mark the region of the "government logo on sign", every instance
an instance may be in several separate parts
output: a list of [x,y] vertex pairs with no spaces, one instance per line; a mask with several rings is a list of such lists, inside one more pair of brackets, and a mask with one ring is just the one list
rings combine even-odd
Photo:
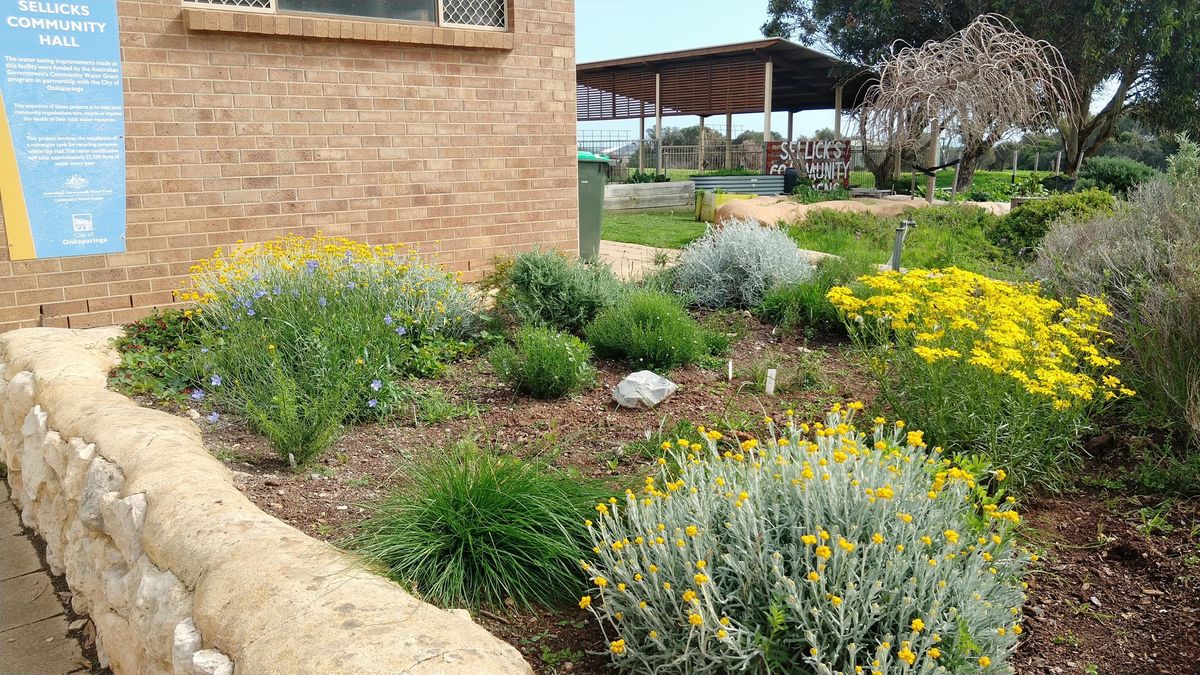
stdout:
[[90,233],[94,231],[94,226],[92,214],[73,214],[71,218],[74,233]]

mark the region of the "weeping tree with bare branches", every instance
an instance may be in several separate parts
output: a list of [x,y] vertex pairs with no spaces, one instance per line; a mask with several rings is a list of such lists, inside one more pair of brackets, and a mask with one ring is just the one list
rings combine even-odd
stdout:
[[[897,49],[876,68],[879,78],[868,92],[860,123],[866,140],[913,152],[926,149],[928,166],[935,163],[937,143],[946,132],[962,144],[956,190],[970,185],[979,159],[1006,136],[1018,130],[1033,131],[1050,127],[1071,109],[1073,100],[1072,76],[1058,50],[1045,41],[1034,40],[1018,31],[1004,16],[990,14],[978,16],[970,25],[943,41],[930,41],[919,47],[907,46]],[[932,200],[934,179],[929,177],[927,195]]]

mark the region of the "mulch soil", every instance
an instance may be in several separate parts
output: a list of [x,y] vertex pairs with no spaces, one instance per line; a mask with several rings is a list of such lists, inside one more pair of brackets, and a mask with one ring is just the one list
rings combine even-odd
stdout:
[[[739,335],[731,350],[736,376],[728,382],[723,362],[679,369],[670,374],[680,391],[652,411],[619,409],[609,392],[630,370],[622,364],[599,362],[597,386],[573,398],[542,402],[515,393],[497,381],[485,357],[472,358],[453,365],[442,378],[416,384],[426,390],[439,389],[466,414],[436,423],[421,422],[417,410],[389,422],[353,427],[317,463],[296,473],[279,460],[265,441],[230,414],[214,425],[200,421],[208,448],[234,471],[238,487],[262,509],[315,537],[336,543],[370,512],[370,506],[405,481],[405,464],[467,437],[499,451],[542,460],[611,481],[615,489],[637,484],[654,462],[646,440],[671,431],[679,421],[753,430],[763,415],[781,416],[790,407],[800,419],[818,419],[831,403],[862,399],[870,409],[875,392],[862,361],[835,338],[782,335],[746,315],[709,316]],[[1045,551],[1031,573],[1025,636],[1013,661],[1020,675],[1051,673],[1161,673],[1200,675],[1200,500],[1175,500],[1165,518],[1168,526],[1145,531],[1139,509],[1164,500],[1090,489],[1025,502],[1023,510],[1029,544]],[[538,673],[608,673],[605,641],[588,614],[574,607],[530,612],[508,606],[473,611],[474,620],[520,649]],[[768,364],[779,369],[780,390],[768,397],[753,376]]]

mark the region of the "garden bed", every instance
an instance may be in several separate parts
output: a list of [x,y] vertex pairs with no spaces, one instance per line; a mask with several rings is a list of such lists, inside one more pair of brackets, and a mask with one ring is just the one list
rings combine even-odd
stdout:
[[[517,394],[497,382],[486,359],[477,356],[455,364],[443,378],[421,383],[427,407],[385,423],[352,427],[318,463],[294,473],[261,437],[232,415],[203,426],[205,445],[237,474],[239,488],[262,509],[317,538],[338,543],[369,513],[369,506],[405,480],[405,463],[466,437],[522,457],[548,459],[554,466],[611,481],[614,488],[637,483],[653,466],[659,429],[669,432],[680,421],[754,429],[763,413],[777,415],[789,407],[810,420],[835,401],[874,399],[873,385],[855,354],[835,336],[821,335],[814,341],[775,333],[771,327],[739,314],[724,314],[713,320],[743,334],[732,346],[737,372],[732,383],[716,370],[688,366],[671,374],[681,391],[653,411],[616,409],[608,392],[629,370],[619,363],[598,362],[597,385],[572,399],[541,401]],[[1200,520],[1200,502],[1178,501],[1166,516],[1165,528],[1146,534],[1139,510],[1162,501],[1124,491],[1089,488],[1075,494],[1032,499],[1024,510],[1027,540],[1045,553],[1031,575],[1025,639],[1014,658],[1019,674],[1084,673],[1094,664],[1100,673],[1184,672],[1200,659],[1200,546],[1192,530]],[[604,638],[589,615],[573,607],[523,611],[514,607],[492,607],[474,613],[474,620],[520,649],[538,673],[608,673]],[[838,372],[837,380],[813,382],[769,398],[754,381],[751,365],[769,356],[785,373]]]

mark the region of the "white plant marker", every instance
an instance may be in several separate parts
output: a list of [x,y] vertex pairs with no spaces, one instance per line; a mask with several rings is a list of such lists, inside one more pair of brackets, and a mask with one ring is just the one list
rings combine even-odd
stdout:
[[727,380],[732,382],[733,376],[733,362],[731,358],[727,362]]
[[766,377],[765,392],[768,395],[773,395],[775,389],[777,373],[777,369],[768,369]]

